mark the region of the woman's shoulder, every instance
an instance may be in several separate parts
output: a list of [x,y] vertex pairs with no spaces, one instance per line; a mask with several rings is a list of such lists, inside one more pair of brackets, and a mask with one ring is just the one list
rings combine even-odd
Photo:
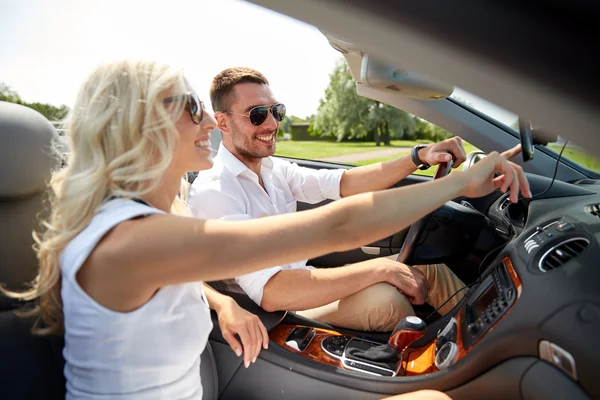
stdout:
[[84,251],[91,252],[100,240],[111,230],[121,223],[135,218],[157,214],[165,214],[164,211],[155,208],[138,200],[121,198],[113,198],[105,202],[98,207],[89,224],[68,243],[61,255],[61,266],[67,266],[73,264],[75,257],[79,259]]

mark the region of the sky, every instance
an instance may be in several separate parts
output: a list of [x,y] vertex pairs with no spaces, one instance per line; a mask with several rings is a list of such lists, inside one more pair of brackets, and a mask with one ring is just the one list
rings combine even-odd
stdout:
[[[316,112],[329,80],[329,76],[341,55],[331,47],[323,35],[314,27],[250,3],[238,0],[14,0],[0,0],[0,14],[2,18],[0,29],[0,80],[16,91],[26,101],[72,106],[79,87],[89,73],[100,63],[125,58],[155,59],[183,69],[188,79],[202,98],[208,100],[208,91],[212,78],[223,69],[235,66],[247,66],[257,69],[266,76],[277,99],[285,104],[290,115],[306,117]],[[210,109],[209,101],[204,101]]]
[[[316,112],[329,82],[329,75],[341,56],[315,27],[241,0],[0,0],[0,14],[2,21],[0,28],[0,81],[10,86],[26,101],[72,106],[79,87],[89,73],[100,63],[126,58],[154,59],[181,68],[209,109],[208,93],[211,80],[221,70],[235,66],[247,66],[258,70],[266,76],[277,100],[285,104],[289,114],[304,118]],[[457,88],[454,95],[510,126],[517,116]]]

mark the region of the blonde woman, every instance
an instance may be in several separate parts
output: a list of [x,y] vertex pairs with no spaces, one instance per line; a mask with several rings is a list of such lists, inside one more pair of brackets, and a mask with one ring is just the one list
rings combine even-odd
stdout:
[[[466,172],[457,171],[445,179],[403,188],[348,197],[312,211],[238,222],[193,219],[169,213],[180,186],[183,173],[212,167],[209,134],[216,124],[179,70],[151,62],[122,61],[99,66],[84,83],[69,117],[68,130],[72,152],[66,168],[55,173],[51,181],[51,214],[38,240],[40,271],[32,290],[23,298],[40,298],[41,333],[64,332],[67,388],[67,398],[101,397],[136,398],[202,398],[198,360],[212,327],[206,295],[200,282],[231,278],[263,268],[353,248],[397,232],[456,196],[480,197],[498,188],[505,191],[510,187],[513,202],[520,191],[529,196],[528,186],[522,171],[494,152]],[[252,337],[266,336],[255,323]],[[384,266],[377,272],[396,279]],[[504,173],[495,179],[494,172]]]

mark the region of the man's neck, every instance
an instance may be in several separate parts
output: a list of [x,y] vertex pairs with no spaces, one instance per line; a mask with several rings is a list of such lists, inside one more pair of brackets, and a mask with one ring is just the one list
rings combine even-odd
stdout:
[[223,143],[223,144],[231,154],[235,157],[259,177],[259,182],[262,182],[261,176],[261,172],[262,158],[253,158],[245,157],[238,153],[234,147],[228,144]]

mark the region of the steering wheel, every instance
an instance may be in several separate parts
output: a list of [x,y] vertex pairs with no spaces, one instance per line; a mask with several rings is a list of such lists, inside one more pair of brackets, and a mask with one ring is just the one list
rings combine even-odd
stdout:
[[526,162],[534,158],[534,141],[532,127],[530,122],[520,117],[519,117],[518,121],[520,136],[520,140],[521,144],[523,161]]
[[[403,243],[399,255],[398,253],[397,261],[404,263],[406,263],[413,251],[425,227],[431,216],[431,213],[430,213],[411,225]],[[446,163],[440,163],[433,180],[437,180],[446,176],[450,173],[454,160],[452,160]]]

